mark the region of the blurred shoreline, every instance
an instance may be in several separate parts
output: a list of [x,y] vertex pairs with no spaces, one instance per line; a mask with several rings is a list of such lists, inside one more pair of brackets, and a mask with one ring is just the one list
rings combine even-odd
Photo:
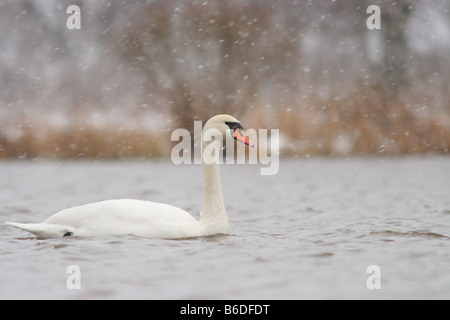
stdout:
[[[280,129],[280,154],[285,157],[306,156],[394,155],[450,152],[450,19],[450,3],[444,0],[428,1],[316,1],[261,0],[197,1],[137,1],[132,3],[85,0],[74,1],[81,11],[81,30],[69,30],[66,26],[66,6],[55,0],[20,0],[0,3],[0,88],[0,158],[123,158],[168,156],[175,143],[170,140],[171,131],[180,128],[193,129],[194,120],[206,121],[215,114],[228,113],[240,119],[246,129]],[[371,30],[366,27],[368,5],[379,5],[381,13],[381,30]]]
[[[385,132],[386,126],[370,119],[360,119],[351,125],[347,123],[343,125],[340,121],[327,121],[327,116],[315,117],[310,114],[294,122],[287,113],[280,122],[284,125],[280,129],[280,140],[277,145],[281,157],[290,158],[316,156],[328,156],[337,157],[373,155],[378,156],[388,155],[392,156],[436,153],[437,154],[449,154],[450,136],[450,117],[415,120],[413,127],[404,124],[401,117],[394,113],[389,115],[389,129],[399,133],[393,135]],[[10,138],[0,135],[0,159],[12,159],[16,158],[27,159],[42,158],[67,159],[71,158],[92,159],[149,158],[169,157],[172,149],[178,142],[171,141],[171,130],[157,133],[140,126],[124,127],[109,125],[100,127],[84,122],[62,127],[52,126],[44,121],[29,122],[10,132]]]

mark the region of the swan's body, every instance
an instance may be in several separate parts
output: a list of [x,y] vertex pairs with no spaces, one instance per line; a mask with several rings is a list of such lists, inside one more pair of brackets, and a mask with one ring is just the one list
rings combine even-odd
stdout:
[[131,199],[116,199],[103,201],[84,205],[63,210],[54,214],[39,224],[25,224],[6,222],[10,225],[33,233],[40,238],[50,238],[67,236],[88,237],[102,237],[112,235],[132,235],[151,238],[179,238],[206,235],[201,228],[202,224],[185,211],[176,207],[167,204]]
[[[52,215],[42,223],[36,224],[29,224],[6,222],[6,224],[31,232],[40,238],[51,238],[68,236],[87,237],[96,237],[128,235],[151,238],[168,238],[172,239],[203,236],[228,233],[229,227],[223,199],[220,179],[219,166],[217,162],[211,163],[203,159],[202,163],[203,173],[203,203],[199,221],[187,212],[179,208],[167,204],[138,200],[125,199],[109,200],[84,205],[63,210]],[[217,129],[224,135],[230,132],[226,129],[235,130],[233,136],[247,144],[251,144],[247,138],[241,134],[235,135],[242,127],[236,119],[227,115],[219,115],[210,119],[205,125],[202,136],[202,150],[212,142],[209,138],[204,138],[207,129]]]

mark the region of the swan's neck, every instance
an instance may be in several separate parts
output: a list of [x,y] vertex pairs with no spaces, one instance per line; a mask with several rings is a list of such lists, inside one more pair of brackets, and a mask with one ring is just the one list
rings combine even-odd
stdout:
[[203,152],[210,143],[209,141],[202,141],[202,160],[203,182],[203,195],[202,210],[200,214],[200,221],[207,229],[207,233],[228,233],[228,221],[224,204],[220,177],[219,164],[216,162],[212,163],[209,161],[205,161],[204,153]]

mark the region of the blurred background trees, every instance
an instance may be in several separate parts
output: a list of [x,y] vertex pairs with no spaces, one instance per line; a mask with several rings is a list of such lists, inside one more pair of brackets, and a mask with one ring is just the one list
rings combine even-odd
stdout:
[[[114,1],[0,0],[0,157],[106,157],[166,155],[171,149],[170,133],[177,127],[192,129],[194,120],[206,120],[216,113],[230,113],[241,119],[246,128],[280,128],[283,155],[299,155],[402,154],[424,152],[447,152],[450,144],[450,3],[445,0],[388,1],[336,0],[323,1],[267,0],[184,0]],[[81,30],[68,30],[66,8],[73,3],[81,8]],[[381,8],[381,30],[368,30],[366,8],[373,3]]]

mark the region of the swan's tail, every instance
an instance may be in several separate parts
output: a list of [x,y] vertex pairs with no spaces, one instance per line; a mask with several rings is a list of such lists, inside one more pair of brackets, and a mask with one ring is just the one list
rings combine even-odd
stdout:
[[54,224],[43,223],[35,224],[30,223],[26,223],[4,222],[8,225],[34,234],[38,238],[44,239],[49,238],[57,238],[67,236],[72,236],[76,230],[74,228],[67,226],[60,225]]

